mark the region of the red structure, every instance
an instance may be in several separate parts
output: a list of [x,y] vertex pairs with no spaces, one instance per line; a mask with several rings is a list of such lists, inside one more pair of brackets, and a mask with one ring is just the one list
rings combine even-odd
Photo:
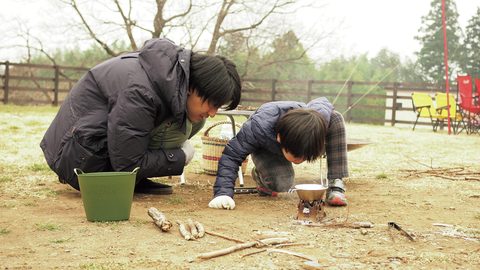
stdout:
[[480,107],[479,100],[475,97],[477,97],[480,90],[480,79],[475,79],[476,88],[476,94],[473,93],[473,88],[472,79],[470,75],[458,75],[457,78],[458,104],[464,120],[467,124],[467,133],[471,133],[478,132],[480,128]]

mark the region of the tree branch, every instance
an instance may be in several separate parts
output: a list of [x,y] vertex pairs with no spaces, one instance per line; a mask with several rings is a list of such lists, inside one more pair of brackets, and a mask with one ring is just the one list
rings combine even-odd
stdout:
[[132,27],[134,24],[130,17],[132,7],[131,2],[131,0],[129,0],[129,6],[128,17],[126,16],[125,15],[123,10],[118,0],[114,0],[114,2],[117,7],[118,11],[120,14],[124,23],[124,26],[129,40],[131,45],[132,50],[137,50],[138,48],[132,33]]
[[79,9],[77,5],[76,0],[70,0],[69,4],[75,11],[79,16],[82,22],[90,36],[92,38],[110,55],[112,56],[116,56],[118,54],[112,50],[107,44],[99,39],[93,31],[87,22],[82,13]]

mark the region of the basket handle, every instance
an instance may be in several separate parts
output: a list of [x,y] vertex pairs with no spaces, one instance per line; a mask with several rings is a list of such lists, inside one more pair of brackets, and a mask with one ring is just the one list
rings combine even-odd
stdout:
[[[221,122],[217,122],[212,125],[205,130],[204,135],[204,136],[208,137],[208,134],[212,128],[213,128],[220,125],[227,124],[231,125],[232,123],[229,121],[219,121]],[[242,126],[237,123],[235,123],[235,126],[239,128],[240,129],[241,127]]]
[[84,173],[80,168],[75,168],[73,169],[75,174],[78,176],[81,174],[85,174]]

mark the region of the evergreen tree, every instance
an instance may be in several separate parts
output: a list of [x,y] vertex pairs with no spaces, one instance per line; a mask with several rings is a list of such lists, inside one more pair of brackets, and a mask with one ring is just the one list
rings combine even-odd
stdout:
[[[414,37],[422,44],[420,51],[416,53],[418,59],[418,63],[425,80],[430,82],[442,84],[445,82],[444,55],[444,49],[442,21],[442,0],[432,0],[431,4],[431,8],[428,14],[422,17],[422,22],[423,26],[419,29],[419,36]],[[448,46],[450,75],[458,72],[461,63],[462,53],[460,40],[462,36],[462,31],[458,23],[458,13],[454,0],[445,0],[446,4],[445,11],[446,15],[447,41]]]
[[293,31],[289,31],[272,41],[271,47],[272,51],[268,53],[262,58],[263,62],[263,66],[259,66],[260,70],[256,73],[256,77],[287,80],[300,79],[312,79],[315,73],[315,67],[313,61],[308,56],[302,44]]
[[480,6],[477,11],[469,21],[466,30],[466,38],[464,43],[465,45],[465,56],[466,58],[464,62],[465,63],[464,67],[464,71],[469,74],[475,77],[480,78]]
[[238,32],[227,35],[222,41],[217,50],[218,54],[226,57],[232,60],[235,64],[241,77],[251,77],[255,75],[251,72],[257,69],[261,62],[260,50],[249,40],[249,37],[245,36],[244,33]]

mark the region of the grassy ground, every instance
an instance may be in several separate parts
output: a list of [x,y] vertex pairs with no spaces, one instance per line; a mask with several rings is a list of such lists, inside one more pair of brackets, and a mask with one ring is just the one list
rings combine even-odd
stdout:
[[[197,153],[191,165],[186,168],[188,185],[179,187],[177,179],[160,179],[176,186],[175,194],[165,197],[135,196],[131,219],[127,222],[92,224],[85,221],[79,193],[60,183],[45,163],[39,144],[43,135],[59,108],[46,106],[28,107],[0,105],[0,209],[2,216],[0,223],[0,264],[8,268],[112,269],[129,269],[186,268],[199,269],[227,268],[243,269],[248,268],[299,269],[296,259],[262,255],[240,258],[236,256],[225,256],[219,259],[194,264],[183,253],[205,251],[205,247],[233,245],[210,239],[206,242],[185,242],[173,233],[155,239],[158,234],[144,210],[154,204],[176,219],[183,219],[192,215],[214,229],[240,236],[251,234],[254,228],[286,230],[311,247],[297,250],[319,258],[324,265],[339,269],[366,268],[457,268],[474,269],[479,265],[480,213],[478,206],[480,195],[480,135],[448,135],[445,131],[433,132],[426,127],[413,131],[409,128],[347,124],[348,139],[369,140],[368,146],[348,153],[351,178],[346,181],[351,205],[347,208],[328,208],[330,216],[349,216],[350,220],[381,222],[394,218],[419,233],[419,242],[413,244],[405,240],[390,241],[381,228],[363,236],[351,230],[340,229],[322,229],[316,232],[291,226],[292,199],[269,200],[248,195],[236,197],[237,209],[232,212],[209,209],[206,206],[211,197],[211,186],[216,178],[202,174],[202,143],[199,135],[193,139]],[[438,238],[430,225],[435,222],[446,223],[464,228],[464,238]],[[318,178],[319,163],[295,165],[298,181]],[[224,119],[215,116],[210,123]],[[331,249],[325,248],[324,242],[328,242]]]

